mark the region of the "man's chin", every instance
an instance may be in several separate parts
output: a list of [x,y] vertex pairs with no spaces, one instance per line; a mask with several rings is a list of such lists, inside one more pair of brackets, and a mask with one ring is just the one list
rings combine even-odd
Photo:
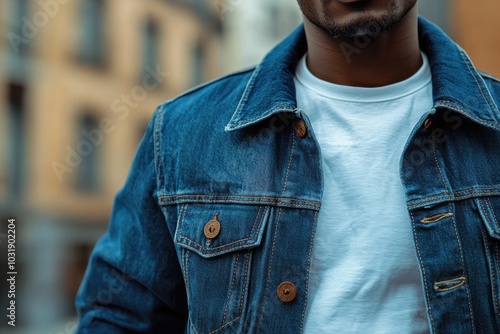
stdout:
[[320,27],[328,32],[331,37],[341,39],[346,39],[367,36],[373,36],[379,34],[380,32],[389,30],[395,23],[383,18],[368,17],[360,18],[358,17],[357,19],[346,23],[326,22]]
[[323,21],[319,28],[325,30],[334,38],[346,39],[364,36],[371,36],[376,35],[382,32],[390,30],[401,21],[413,7],[412,6],[400,12],[390,12],[377,10],[354,12],[339,18],[330,17],[326,15],[323,17]]

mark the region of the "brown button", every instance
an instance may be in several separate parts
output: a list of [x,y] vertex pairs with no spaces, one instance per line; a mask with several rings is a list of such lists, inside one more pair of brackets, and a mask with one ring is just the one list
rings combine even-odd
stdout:
[[307,128],[305,122],[301,120],[300,120],[296,122],[295,126],[295,130],[298,136],[301,138],[305,137],[307,133]]
[[432,121],[428,118],[427,118],[424,123],[424,126],[426,129],[430,127],[432,123]]
[[204,233],[207,238],[212,239],[216,238],[219,235],[221,228],[220,222],[218,220],[218,213],[214,214],[214,218],[207,223],[204,228]]
[[293,283],[285,281],[279,285],[277,291],[278,297],[281,301],[286,303],[290,302],[295,299],[297,291],[295,286]]

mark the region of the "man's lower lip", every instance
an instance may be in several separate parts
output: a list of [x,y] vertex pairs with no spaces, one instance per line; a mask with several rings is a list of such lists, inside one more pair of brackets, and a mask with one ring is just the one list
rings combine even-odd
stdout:
[[336,0],[343,3],[351,3],[363,1],[364,0]]

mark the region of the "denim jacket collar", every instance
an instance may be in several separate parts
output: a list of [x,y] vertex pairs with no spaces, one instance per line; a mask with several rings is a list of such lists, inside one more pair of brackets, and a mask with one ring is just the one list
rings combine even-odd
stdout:
[[[420,16],[419,21],[419,35],[421,50],[427,54],[430,63],[433,79],[433,89],[434,109],[441,108],[449,109],[459,113],[478,123],[500,130],[500,112],[484,81],[473,65],[466,53],[437,27]],[[230,121],[225,127],[226,131],[236,130],[258,122],[280,112],[288,112],[297,113],[295,91],[293,78],[296,66],[300,58],[307,51],[307,44],[303,25],[300,25],[297,29],[271,51],[255,69],[245,89],[237,107]]]
[[297,29],[271,51],[266,56],[254,71],[245,89],[234,114],[225,128],[226,131],[236,130],[258,122],[280,112],[297,112],[296,104],[295,89],[293,80],[295,72],[296,66],[300,59],[307,49],[306,37],[302,24]]

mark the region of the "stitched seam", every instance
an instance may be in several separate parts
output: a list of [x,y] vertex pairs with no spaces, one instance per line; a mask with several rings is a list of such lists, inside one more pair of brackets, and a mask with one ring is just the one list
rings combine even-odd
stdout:
[[190,300],[190,294],[191,296],[190,289],[189,273],[188,262],[189,254],[189,250],[187,250],[183,253],[185,254],[184,259],[185,267],[186,283],[186,287],[188,300]]
[[473,120],[478,123],[497,129],[497,130],[500,129],[500,126],[495,125],[495,121],[485,121],[481,119],[468,114],[458,107],[460,107],[459,105],[457,108],[457,104],[453,101],[451,101],[446,99],[442,99],[439,101],[444,102],[442,105],[435,105],[438,106],[442,106],[466,116],[467,117]]
[[238,320],[241,316],[241,315],[237,317],[229,322],[218,328],[210,332],[210,334],[216,333],[218,331],[226,327],[230,324]]
[[177,235],[177,239],[183,238],[182,237],[182,229],[184,221],[185,215],[186,209],[187,211],[188,204],[185,204],[181,207],[177,223],[178,228]]
[[311,266],[311,257],[313,249],[313,244],[315,233],[315,224],[318,224],[317,223],[317,212],[315,212],[313,224],[314,224],[313,226],[311,238],[308,255],[307,269],[308,268],[305,280],[306,280],[305,293],[305,299],[304,306],[302,311],[300,329],[301,334],[303,330],[303,329],[305,314],[307,306],[308,297],[309,279],[309,274]]
[[[493,298],[495,305],[497,315],[500,314],[500,310],[498,300],[497,291],[497,287],[496,283],[497,277],[496,273],[495,266],[491,257],[489,250],[488,242],[488,238],[485,232],[483,232],[483,243],[485,250],[486,256],[489,266],[490,275],[491,275],[493,294]],[[497,247],[495,244],[495,248],[497,252]]]
[[251,117],[253,118],[242,119],[235,123],[235,126],[239,126],[246,123],[251,122],[257,119],[261,118],[263,119],[277,111],[292,111],[290,105],[286,104],[276,104],[272,109],[265,113],[257,116]]
[[243,124],[248,123],[260,118],[264,119],[269,116],[278,111],[291,112],[291,106],[286,104],[278,104],[280,105],[275,105],[272,109],[265,113],[248,119],[244,119],[240,120],[233,125],[237,127],[242,125]]
[[[411,209],[418,208],[422,206],[427,202],[439,200],[449,200],[453,201],[471,198],[475,197],[492,195],[493,196],[500,195],[500,189],[497,187],[491,187],[487,188],[479,188],[475,191],[471,193],[459,196],[455,195],[461,193],[470,191],[471,190],[466,190],[452,193],[448,192],[438,195],[429,196],[416,200],[412,200],[408,203],[415,202],[417,203],[409,205],[408,204],[408,208]],[[487,190],[492,190],[496,190],[492,192],[481,192]]]
[[186,252],[188,252],[188,250],[183,249],[182,252],[181,256],[182,270],[183,276],[185,281],[186,291],[187,297],[189,302],[190,295],[189,288],[188,279],[186,271],[187,265],[185,258],[186,258]]
[[[181,195],[160,195],[159,198],[163,199],[167,198],[171,198],[194,197],[202,197],[207,198],[205,197],[214,198],[226,197],[239,198],[249,198],[258,199],[263,198],[270,199],[287,200],[304,202],[319,203],[321,203],[319,201],[303,199],[299,199],[291,197],[284,197],[262,196],[257,196],[235,195],[216,195],[194,194],[183,194]],[[172,201],[170,200],[165,200],[168,201]],[[495,188],[490,188],[493,189]]]
[[478,201],[481,207],[481,209],[486,220],[488,224],[492,226],[493,228],[493,225],[490,220],[490,218],[488,214],[487,210],[486,210],[482,200],[478,199]]
[[193,329],[196,334],[200,334],[199,333],[195,326],[193,321],[192,320],[191,315],[189,316],[191,328]]
[[486,198],[485,201],[486,201],[489,208],[492,216],[492,220],[495,224],[498,229],[500,229],[500,227],[498,221],[496,217],[495,210],[494,212],[493,207],[489,198]]
[[[229,300],[232,293],[233,287],[234,289],[234,284],[237,271],[238,264],[240,255],[241,254],[237,253],[236,256],[235,264],[233,272],[232,282],[230,292],[227,303],[227,308],[229,305]],[[225,318],[227,309],[226,310],[224,313],[223,322],[222,320],[222,325],[224,325]]]
[[[201,194],[190,194],[188,195],[160,195],[159,198],[161,202],[160,204],[172,203],[176,202],[181,199],[186,198],[194,198],[199,197],[205,201],[219,201],[218,198],[230,197],[229,199],[220,201],[224,202],[238,201],[241,199],[249,199],[255,201],[259,199],[270,199],[279,204],[282,203],[286,204],[285,202],[287,201],[303,203],[309,203],[319,205],[322,203],[319,201],[304,199],[289,197],[258,196],[251,196],[231,195],[227,196],[225,195],[209,196]],[[206,200],[207,197],[210,200]]]
[[[253,235],[253,232],[255,228],[255,225],[259,217],[259,213],[261,210],[262,206],[260,206],[251,231],[251,235],[248,237],[244,238],[222,245],[210,248],[210,249],[206,248],[200,244],[186,236],[179,236],[180,239],[184,239],[194,244],[200,248],[204,251],[209,251],[224,248],[226,248],[231,245],[249,240],[250,240]],[[262,227],[262,223],[264,219],[264,215],[262,215],[262,218],[259,224],[259,230],[261,225]],[[211,253],[215,255],[225,251],[223,251],[216,253]],[[234,247],[229,250],[235,249]]]
[[[247,252],[245,264],[245,269],[242,288],[240,298],[240,300],[238,312],[238,316],[234,319],[226,323],[223,323],[220,327],[210,332],[211,334],[219,331],[234,322],[241,318],[244,303],[244,299],[245,291],[249,288],[247,287],[248,283],[248,278],[247,280],[251,256],[251,252],[250,250]],[[233,274],[231,290],[233,289],[233,286],[236,275],[235,276],[237,266],[235,264],[235,269],[233,270]],[[224,322],[224,319],[226,315],[226,312],[224,312],[223,321]],[[228,297],[228,302],[226,305],[226,310],[229,303],[229,299]],[[239,258],[239,253],[238,256]]]
[[[188,289],[186,290],[190,291],[190,287],[189,272],[189,262],[188,264],[189,258],[189,251],[188,249],[185,253],[185,263],[186,273],[187,283]],[[190,296],[190,293],[189,294]]]
[[[493,116],[495,115],[495,111],[491,104],[490,105],[490,100],[488,100],[484,94],[483,89],[483,88],[478,81],[476,76],[472,70],[471,66],[472,66],[469,61],[465,56],[463,51],[460,52],[462,58],[465,62],[469,71],[474,79],[480,91],[483,98],[486,102],[492,113],[492,117]],[[490,98],[492,98],[491,95],[492,94],[489,94]]]
[[195,326],[194,327],[194,323],[191,321],[191,326],[195,332],[196,334],[200,334],[199,333]]
[[[278,215],[276,223],[276,226],[273,234],[273,238],[271,250],[271,255],[269,261],[268,270],[266,279],[265,296],[270,296],[270,294],[268,294],[269,288],[270,280],[272,269],[272,264],[274,257],[274,253],[277,234],[280,223],[280,220],[282,208],[278,208]],[[256,332],[259,332],[260,328],[260,324],[262,323],[261,319],[262,319],[264,312],[260,312],[260,319],[259,319]]]
[[[253,89],[255,78],[260,71],[260,67],[256,67],[253,71],[253,72],[247,84],[240,100],[236,108],[235,112],[232,116],[228,124],[234,123],[232,122],[236,120],[236,119],[247,100],[250,90]],[[237,124],[241,121],[236,121],[236,126],[238,125]]]
[[[257,229],[259,232],[264,221],[265,215],[266,214],[262,214],[262,216],[259,224]],[[259,211],[260,213],[260,209],[259,207]],[[257,237],[256,240],[257,242]],[[253,232],[253,229],[252,230]]]
[[[492,242],[493,246],[494,244],[494,248],[495,258],[496,262],[493,262],[493,260],[491,260],[491,256],[488,256],[488,260],[491,261],[490,271],[491,272],[493,277],[492,277],[494,292],[494,296],[495,304],[497,308],[497,315],[500,315],[500,310],[498,298],[498,288],[497,284],[498,276],[497,267],[499,263],[498,252],[498,243],[496,242]],[[484,233],[485,241],[488,240],[487,237],[486,233]],[[489,255],[488,249],[486,249],[487,254]],[[494,265],[496,264],[497,266]]]
[[258,218],[259,218],[262,207],[263,206],[259,206],[257,214],[251,230],[250,235],[253,236],[255,227],[256,227],[256,225]]
[[[190,300],[189,281],[188,282],[187,267],[186,254],[189,250],[181,249],[182,261],[183,267],[182,269],[186,287],[186,292],[188,300],[189,301]],[[179,215],[178,219],[177,224],[179,231],[175,232],[177,233],[181,233],[182,227],[181,221],[181,217],[183,217],[183,210],[187,205],[187,204],[183,206],[182,205]]]
[[[464,281],[466,276],[465,271],[465,261],[463,255],[463,250],[461,242],[459,238],[457,226],[456,221],[454,216],[452,216],[452,221],[454,226],[455,234],[458,244],[459,250],[462,266],[462,271],[464,279]],[[469,309],[471,321],[472,333],[476,333],[473,314],[472,309],[470,292],[467,284],[464,282],[467,295]],[[450,202],[449,207],[451,213],[454,210]]]
[[413,212],[409,211],[410,214],[412,222],[414,236],[415,240],[415,244],[417,252],[418,257],[421,265],[423,278],[424,278],[425,293],[426,301],[427,299],[428,314],[431,322],[432,332],[432,333],[436,333],[435,325],[433,316],[432,311],[432,305],[430,299],[428,288],[427,277],[426,272],[426,268],[423,261],[420,250],[419,242],[416,230],[415,222],[415,218],[414,217]]
[[[316,211],[320,209],[320,205],[315,205],[297,204],[281,202],[274,203],[270,202],[265,202],[265,203],[258,201],[238,201],[240,202],[228,201],[215,200],[213,201],[205,201],[201,203],[204,203],[209,204],[213,203],[228,204],[256,204],[273,205],[287,207],[296,208],[311,209]],[[164,203],[160,205],[169,205]],[[172,204],[177,204],[173,202],[172,202]],[[181,203],[176,203],[179,204]]]
[[433,144],[432,145],[433,150],[434,160],[439,171],[441,178],[442,181],[445,189],[445,191],[449,191],[449,190],[446,184],[444,177],[444,175],[438,161],[437,156],[435,145],[435,143],[436,142],[432,141]]
[[[498,279],[498,266],[500,263],[499,255],[499,251],[498,242],[496,242],[494,243],[495,251],[495,258],[497,266],[494,269],[493,267],[496,279]],[[498,301],[498,290],[497,293],[495,296],[497,303]],[[500,308],[497,309],[498,315],[500,315]]]
[[420,221],[423,223],[431,223],[436,222],[450,216],[453,216],[453,213],[449,212],[447,213],[443,213],[434,215],[430,217],[425,218]]
[[252,254],[250,250],[249,249],[246,256],[245,269],[242,288],[240,301],[238,314],[240,315],[242,314],[245,296],[245,293],[248,289],[248,281],[247,283],[248,277],[248,273],[250,265],[251,255]]
[[[189,256],[189,252],[187,249],[185,252],[185,258],[186,278],[186,287],[188,302],[188,310],[189,308],[189,304],[191,300],[189,276],[188,261]],[[192,329],[193,329],[196,334],[199,334],[198,330],[197,330],[191,317],[191,313],[189,311],[189,317]]]
[[164,109],[160,106],[154,122],[153,141],[154,139],[154,151],[155,169],[157,185],[159,189],[163,189],[164,183],[164,178],[162,164],[160,157],[161,157],[162,138],[161,133],[160,127],[163,122],[163,114]]
[[243,312],[243,301],[245,297],[245,295],[248,290],[248,272],[250,265],[250,261],[252,257],[252,253],[249,249],[246,256],[245,267],[245,273],[243,277],[243,288],[241,292],[240,301],[238,312],[238,317],[237,317],[220,327],[210,332],[211,334],[217,332],[240,318]]
[[[208,249],[204,247],[195,241],[187,237],[182,236],[179,238],[187,240],[192,243],[199,247],[201,250],[206,251],[210,251],[216,249],[222,248],[226,248],[227,246],[242,242],[243,242],[249,239],[249,237],[235,241],[232,242],[224,245],[222,246],[218,246],[211,249]],[[219,251],[221,252],[217,252],[213,253],[211,252],[209,253],[214,255],[223,253],[226,251]],[[229,251],[237,248],[239,247],[232,247],[232,248],[227,251]]]
[[246,257],[245,271],[244,275],[242,291],[241,290],[241,295],[239,307],[238,316],[234,319],[225,324],[224,324],[220,327],[210,332],[210,334],[211,334],[215,333],[224,328],[235,321],[236,321],[241,318],[242,313],[244,296],[245,291],[247,288],[247,274],[249,266],[251,255],[251,251],[248,251]]
[[240,254],[237,253],[235,257],[234,267],[233,270],[232,275],[231,284],[228,296],[226,303],[226,307],[224,309],[221,326],[223,326],[225,322],[226,314],[229,307],[231,296],[234,286],[236,273],[237,271],[239,259]]
[[[318,205],[297,204],[282,202],[273,203],[273,202],[250,201],[238,201],[240,202],[228,201],[215,200],[213,201],[205,201],[200,203],[209,204],[217,203],[224,204],[252,204],[273,205],[286,207],[299,208],[306,208],[310,209],[319,210],[320,206]],[[172,204],[181,204],[186,202],[172,202]],[[162,204],[165,205],[169,205],[167,204]]]
[[292,130],[292,145],[287,168],[285,176],[284,184],[282,192],[281,197],[285,197],[284,196],[286,189],[289,173],[290,168],[292,163],[294,150],[295,146],[295,130]]
[[[458,196],[453,196],[453,193],[449,193],[445,195],[434,196],[426,198],[419,200],[419,202],[423,202],[431,200],[448,199],[452,196],[452,200],[458,200],[481,196],[496,195],[500,195],[500,192],[487,192],[483,193],[475,193],[466,195]],[[414,204],[409,207],[417,207],[423,204],[418,203],[420,204]]]

